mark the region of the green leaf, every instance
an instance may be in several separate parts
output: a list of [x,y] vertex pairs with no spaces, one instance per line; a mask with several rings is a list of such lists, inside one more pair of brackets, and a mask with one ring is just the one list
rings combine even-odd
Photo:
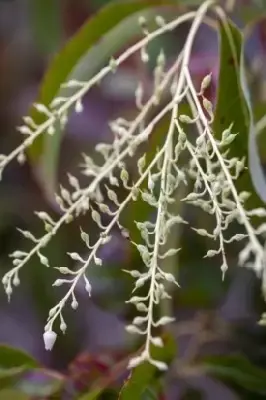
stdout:
[[[50,54],[56,50],[61,41],[62,37],[62,19],[61,17],[62,15],[59,2],[52,0],[29,0],[29,7],[33,37],[35,40],[37,46],[42,52]],[[49,26],[49,30],[47,33],[47,26]]]
[[[128,231],[130,232],[130,236],[133,241],[138,242],[141,238],[140,232],[136,225],[135,221],[145,221],[150,219],[151,214],[153,211],[152,207],[142,200],[141,195],[139,195],[136,201],[131,201],[126,208],[125,212],[122,215],[122,219],[123,223]],[[157,148],[161,148],[164,142],[165,136],[169,128],[170,119],[168,114],[157,124],[148,142],[147,147],[141,154],[141,157],[145,152],[146,156],[146,165],[149,165],[156,153]],[[133,251],[137,254],[139,253],[133,247]],[[133,260],[133,264],[134,264],[136,260]],[[156,116],[156,109],[154,114]],[[145,184],[142,186],[145,187]]]
[[[117,51],[131,40],[140,30],[137,22],[140,10],[147,17],[152,11],[152,6],[158,6],[164,3],[162,0],[132,0],[127,2],[121,1],[115,1],[105,7],[98,13],[87,21],[82,27],[67,44],[63,50],[56,56],[45,76],[42,84],[37,102],[48,106],[52,100],[60,93],[61,84],[69,79],[84,79],[89,80],[104,64]],[[58,128],[57,131],[53,136],[47,135],[41,135],[29,149],[29,156],[31,161],[34,165],[38,163],[42,182],[43,182],[48,195],[54,192],[54,188],[56,183],[56,173],[62,132]],[[36,123],[40,124],[44,122],[44,118],[37,113],[35,109],[32,109],[31,116]],[[167,1],[171,4],[171,0]]]
[[[257,141],[259,153],[260,155],[261,163],[265,165],[266,163],[266,144],[265,139],[266,131],[266,127],[256,133],[257,137]],[[254,105],[254,117],[256,121],[256,125],[263,117],[264,120],[266,113],[266,104],[264,101]]]
[[158,400],[159,391],[157,390],[151,386],[149,387],[147,387],[142,394],[141,399],[139,400]]
[[[160,373],[155,367],[147,363],[145,363],[134,369],[129,378],[124,385],[120,393],[119,400],[138,399],[144,400],[153,398],[155,391],[158,391],[158,379],[154,382],[155,378],[157,378]],[[160,348],[153,346],[152,349],[152,355],[153,357],[169,364],[174,358],[176,351],[176,346],[173,337],[169,334],[164,334],[162,337],[164,343],[164,347]],[[113,383],[107,376],[107,380],[99,380],[100,384],[96,381],[90,392],[83,395],[78,400],[96,400],[106,391],[107,387]],[[124,373],[124,369],[123,370],[119,372]],[[127,365],[125,362],[125,369]]]
[[95,400],[99,398],[99,396],[101,396],[100,399],[103,400],[117,400],[118,396],[117,392],[113,390],[109,390],[105,388],[101,388],[103,389],[96,389],[86,394],[85,394],[78,398],[78,400]]
[[5,390],[0,390],[0,400],[30,400],[30,397],[27,395],[20,392],[16,390],[10,389],[3,389]]
[[[258,194],[263,198],[260,187],[263,187],[263,180],[262,172],[258,155],[254,150],[254,128],[252,112],[250,102],[249,93],[245,78],[244,49],[243,35],[237,27],[228,19],[220,21],[219,37],[220,35],[220,64],[217,101],[213,125],[214,135],[220,140],[223,131],[233,123],[233,133],[238,133],[235,139],[230,145],[230,156],[241,158],[248,153],[249,159],[249,167],[248,171],[244,171],[236,183],[238,189],[244,189],[253,193],[248,202],[252,201],[252,206],[258,206],[262,202],[253,190],[254,186]],[[266,197],[266,187],[265,192]]]
[[266,12],[265,3],[263,0],[264,5],[258,6],[244,6],[239,4],[238,6],[237,13],[243,22],[249,26],[254,25],[261,20],[266,17]]
[[29,375],[26,374],[23,378],[16,383],[16,388],[22,392],[30,396],[37,396],[44,397],[53,395],[57,393],[62,389],[64,381],[64,377],[58,373],[54,373],[48,370],[42,369],[35,369],[30,371]]
[[207,373],[226,382],[237,385],[250,391],[255,393],[266,394],[266,371],[254,365],[246,358],[241,355],[229,355],[227,356],[215,356],[204,358],[203,364],[201,364]]
[[0,348],[0,387],[2,388],[12,386],[17,379],[25,372],[31,368],[34,368],[38,366],[38,362],[29,355],[21,350],[6,346],[2,345]]
[[2,388],[9,387],[13,387],[14,385],[21,376],[27,371],[29,367],[25,366],[20,366],[22,367],[17,367],[5,369],[0,368],[0,387]]
[[37,361],[31,356],[22,350],[3,345],[1,345],[0,348],[0,367],[1,369],[5,369],[24,366],[31,367],[36,367],[39,365]]
[[[141,397],[152,382],[154,378],[161,374],[156,367],[146,362],[141,365],[137,367],[132,371],[128,380],[124,385],[120,393],[119,400],[133,400],[140,399]],[[164,342],[164,347],[160,348],[153,346],[152,351],[152,357],[168,364],[172,361],[175,355],[176,351],[176,346],[175,342],[173,338],[170,334],[165,334],[162,338]]]

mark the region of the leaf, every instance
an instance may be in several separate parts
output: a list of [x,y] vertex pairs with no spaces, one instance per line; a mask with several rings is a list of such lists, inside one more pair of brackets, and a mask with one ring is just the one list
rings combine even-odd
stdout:
[[[119,400],[133,400],[140,399],[142,395],[153,380],[158,373],[160,373],[157,368],[150,364],[145,362],[133,370],[122,388],[120,393]],[[154,359],[162,361],[168,364],[171,362],[175,355],[176,351],[176,346],[173,337],[168,334],[164,334],[162,338],[164,342],[164,348],[157,348],[153,346],[152,351],[152,356]]]
[[39,365],[38,363],[35,359],[25,352],[19,349],[18,349],[3,345],[1,345],[0,348],[0,367],[1,369],[5,369],[24,366],[31,367],[36,367]]
[[158,400],[159,391],[154,389],[154,388],[150,386],[146,388],[142,394],[141,399],[139,400]]
[[[60,6],[59,2],[52,0],[29,0],[29,9],[31,18],[32,36],[34,37],[37,47],[42,51],[46,53],[50,54],[56,50],[61,41],[62,37],[62,28]],[[49,34],[47,34],[47,26],[49,26]]]
[[230,383],[235,384],[252,392],[257,393],[266,394],[266,371],[254,365],[246,358],[241,355],[232,355],[224,356],[213,356],[205,358],[201,366],[205,367],[205,371],[209,374],[226,382]]
[[248,157],[249,165],[248,165],[251,178],[252,182],[257,194],[264,203],[266,203],[266,179],[265,175],[260,156],[260,153],[258,149],[258,145],[257,136],[254,124],[252,107],[245,78],[244,74],[242,77],[242,85],[246,98],[249,109],[251,123],[250,124],[249,136],[248,147]]
[[[157,384],[158,381],[154,382],[154,379],[157,377],[158,371],[155,367],[147,363],[145,363],[134,370],[129,379],[122,388],[119,399],[142,399],[140,400],[152,399],[155,391],[158,391]],[[97,400],[114,382],[119,382],[122,376],[124,376],[128,362],[128,356],[127,359],[123,360],[119,367],[116,364],[118,375],[110,376],[107,374],[105,379],[96,380],[90,392],[83,395],[78,400]],[[159,359],[169,364],[175,355],[175,343],[173,338],[168,334],[164,334],[162,338],[164,342],[164,348],[152,347],[152,353],[154,358]],[[132,397],[128,397],[131,392],[133,389]]]
[[[135,221],[140,221],[140,222],[149,220],[153,211],[153,209],[150,205],[143,201],[140,195],[139,195],[136,201],[131,201],[126,208],[126,211],[122,215],[122,222],[130,233],[130,236],[133,241],[138,242],[141,238],[140,232],[136,225]],[[161,148],[163,144],[170,122],[169,115],[166,115],[157,125],[151,135],[148,142],[147,146],[144,150],[146,157],[146,165],[148,166],[154,157],[156,153],[157,148]],[[137,250],[134,247],[133,250],[136,254],[139,254]],[[134,266],[136,260],[132,260],[132,266]],[[143,188],[145,188],[145,184],[143,184]],[[155,115],[157,109],[157,107],[154,114]]]
[[254,117],[255,121],[256,119],[256,124],[255,126],[256,130],[257,142],[261,163],[265,165],[266,161],[266,144],[265,139],[266,131],[266,127],[265,127],[261,129],[257,130],[257,127],[261,128],[262,125],[260,123],[261,120],[265,121],[266,111],[266,103],[264,102],[258,102],[260,103],[254,105],[254,111],[253,109]]
[[238,133],[235,139],[230,146],[230,155],[238,155],[242,156],[246,153],[248,133],[250,126],[250,118],[246,101],[240,79],[240,71],[242,67],[241,62],[243,51],[243,38],[239,29],[229,20],[225,20],[220,23],[219,33],[220,39],[220,61],[217,100],[215,110],[215,116],[213,124],[213,128],[215,136],[220,139],[222,136],[222,132],[226,129],[233,123],[233,133]]
[[0,348],[0,387],[2,388],[13,385],[14,381],[16,381],[23,373],[31,368],[34,368],[38,366],[38,363],[29,355],[21,350],[6,346],[2,345]]
[[117,392],[116,392],[113,390],[109,390],[105,388],[101,389],[97,389],[85,394],[78,398],[78,400],[95,400],[99,398],[99,396],[101,396],[100,399],[102,400],[106,399],[107,400],[113,400],[111,399],[117,400]]
[[[162,0],[132,0],[127,2],[121,1],[115,1],[105,7],[93,17],[88,20],[67,44],[63,50],[56,56],[45,76],[42,84],[37,102],[48,106],[52,100],[60,93],[60,88],[62,83],[69,79],[77,78],[89,80],[103,65],[113,54],[132,39],[136,34],[141,32],[137,22],[137,12],[150,8],[147,13],[151,13],[151,7],[164,4]],[[57,168],[62,131],[58,130],[53,136],[47,135],[41,135],[29,149],[29,156],[33,165],[40,164],[39,170],[41,178],[48,195],[51,195],[54,191],[56,179],[55,177]],[[41,124],[45,120],[33,108],[30,115],[37,124]]]
[[23,374],[25,372],[29,369],[28,368],[27,366],[20,366],[22,367],[17,367],[5,369],[0,368],[0,387],[3,388],[8,387],[12,387],[15,383]]
[[235,139],[230,146],[230,157],[235,156],[241,158],[246,155],[248,150],[249,166],[249,171],[244,171],[236,184],[237,187],[253,192],[252,195],[252,201],[254,206],[262,203],[252,188],[255,186],[257,193],[261,198],[266,197],[266,188],[263,188],[263,181],[262,171],[255,143],[255,133],[248,88],[246,82],[245,76],[243,36],[238,28],[228,19],[223,19],[220,24],[219,35],[220,33],[220,64],[217,100],[213,125],[214,136],[220,139],[223,131],[233,123],[233,133],[238,133]]
[[243,22],[248,25],[254,25],[260,20],[266,17],[266,12],[265,3],[264,5],[248,6],[244,6],[243,4],[239,4],[238,7],[237,13],[240,17]]

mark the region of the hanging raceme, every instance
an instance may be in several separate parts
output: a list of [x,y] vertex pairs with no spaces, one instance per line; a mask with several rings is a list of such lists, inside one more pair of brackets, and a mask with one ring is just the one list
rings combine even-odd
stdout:
[[[69,189],[61,186],[55,198],[61,210],[61,216],[56,221],[44,211],[36,212],[37,217],[43,222],[45,234],[37,239],[32,233],[20,230],[21,234],[33,244],[29,251],[16,250],[11,255],[14,266],[2,279],[5,291],[9,299],[15,286],[20,284],[19,275],[25,264],[36,254],[43,266],[49,267],[49,261],[43,253],[46,246],[62,226],[82,214],[89,213],[100,234],[94,243],[88,232],[80,231],[80,237],[90,254],[85,257],[71,250],[67,255],[80,266],[74,271],[62,266],[56,268],[62,276],[54,282],[53,286],[67,286],[66,295],[50,310],[44,334],[45,349],[49,350],[53,348],[57,335],[54,330],[54,322],[60,320],[60,330],[65,333],[67,326],[63,316],[64,308],[69,304],[75,310],[79,307],[75,292],[78,281],[82,281],[89,297],[93,291],[89,279],[89,266],[93,263],[97,266],[103,265],[99,250],[111,240],[113,229],[118,227],[137,249],[145,266],[144,273],[137,270],[124,270],[135,280],[131,297],[128,301],[140,313],[126,329],[130,333],[143,335],[144,347],[141,353],[130,361],[129,368],[133,368],[146,360],[163,371],[168,365],[152,358],[151,345],[162,347],[163,342],[156,332],[157,328],[172,322],[173,318],[167,315],[157,316],[155,310],[162,300],[169,297],[168,282],[178,286],[176,277],[162,268],[162,261],[177,254],[182,249],[168,246],[169,238],[173,229],[188,223],[183,217],[170,211],[170,205],[175,203],[177,190],[193,181],[192,190],[182,201],[187,204],[199,207],[215,219],[215,229],[209,233],[204,227],[191,227],[198,235],[207,237],[214,242],[214,247],[208,250],[206,257],[220,256],[222,275],[227,269],[226,245],[235,241],[246,241],[239,255],[239,264],[252,267],[259,275],[263,276],[265,259],[261,237],[266,231],[266,223],[254,228],[250,221],[250,216],[266,217],[265,209],[246,210],[245,203],[249,193],[244,192],[238,193],[235,183],[245,166],[244,159],[229,158],[230,145],[238,133],[234,131],[233,123],[224,131],[220,140],[214,138],[212,130],[213,115],[212,104],[204,95],[211,81],[211,74],[203,79],[199,92],[194,86],[189,69],[191,50],[199,28],[204,21],[208,10],[215,5],[213,1],[205,1],[196,12],[188,12],[170,22],[165,22],[161,16],[156,17],[157,29],[149,33],[144,17],[138,22],[145,36],[116,59],[112,58],[109,64],[87,82],[72,80],[65,83],[64,87],[74,89],[74,94],[55,98],[48,108],[41,104],[35,104],[37,111],[46,116],[46,120],[39,126],[29,117],[24,118],[24,125],[18,129],[26,138],[21,145],[7,156],[0,155],[0,171],[15,158],[20,162],[24,161],[24,152],[42,134],[55,135],[55,124],[58,120],[62,126],[66,125],[71,110],[80,114],[83,110],[83,96],[108,73],[115,73],[121,64],[136,52],[144,64],[150,59],[147,47],[150,41],[188,21],[193,21],[182,50],[174,63],[168,69],[163,49],[159,53],[154,71],[154,83],[153,92],[148,102],[144,102],[144,91],[141,81],[136,89],[135,98],[137,113],[135,119],[131,121],[121,117],[109,123],[113,138],[113,143],[98,143],[95,150],[101,157],[102,163],[96,163],[94,159],[85,154],[83,158],[82,173],[88,178],[88,185],[82,188],[77,177],[68,173]],[[130,202],[140,198],[155,211],[154,221],[135,221],[143,242],[137,244],[131,240],[131,233],[121,226],[120,216]],[[157,125],[166,115],[170,116],[169,127],[164,142],[149,163],[140,145],[148,140]],[[137,157],[138,178],[133,183],[127,165],[130,157]],[[151,109],[161,103],[161,94],[169,101],[150,121],[146,120]],[[228,228],[235,220],[242,226],[243,232],[227,237]],[[190,115],[180,114],[179,105],[186,101],[191,111]],[[122,185],[126,192],[124,199],[117,198],[116,188]],[[189,133],[192,127],[196,129],[197,136],[191,141]],[[147,286],[147,295],[138,295],[138,290]],[[189,162],[180,161],[183,154]]]

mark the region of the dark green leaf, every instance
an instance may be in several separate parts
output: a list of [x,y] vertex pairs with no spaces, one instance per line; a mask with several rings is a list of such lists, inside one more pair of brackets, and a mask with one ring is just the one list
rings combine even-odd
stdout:
[[[140,10],[146,16],[154,12],[151,7],[161,5],[165,2],[161,0],[132,0],[127,2],[121,1],[115,1],[105,7],[97,14],[88,20],[84,25],[57,56],[51,65],[44,78],[37,102],[48,106],[54,97],[58,95],[60,91],[61,84],[68,79],[84,79],[88,80],[97,72],[112,55],[131,40],[140,30],[137,21]],[[58,162],[58,158],[62,133],[58,128],[56,134],[52,136],[48,135],[40,136],[30,148],[28,153],[33,164],[37,163],[41,163],[40,169],[41,179],[45,184],[45,188],[48,194],[53,193],[56,180],[55,176]],[[45,120],[33,109],[31,113],[32,118],[39,124]],[[147,13],[144,12],[146,7]],[[171,4],[171,0],[167,1]]]
[[[262,164],[266,165],[266,143],[265,139],[266,131],[266,126],[264,129],[260,130],[257,136],[258,149],[259,151],[260,157]],[[266,114],[266,102],[262,102],[258,104],[255,104],[254,109],[254,117],[257,124]]]
[[255,186],[257,193],[263,198],[260,188],[263,186],[262,172],[258,156],[254,148],[254,127],[248,89],[245,77],[244,52],[243,37],[240,31],[230,20],[226,19],[221,22],[219,31],[220,35],[220,67],[218,87],[217,101],[213,126],[215,136],[220,139],[223,131],[233,123],[233,132],[238,134],[230,146],[230,156],[241,158],[249,152],[249,171],[243,172],[237,183],[237,187],[254,192],[251,200],[253,205],[262,203],[252,188]]
[[[157,368],[150,364],[146,362],[145,363],[137,367],[131,372],[130,376],[124,385],[121,391],[120,395],[119,400],[133,400],[140,399],[142,395],[152,382],[154,378],[160,374]],[[172,361],[175,355],[176,351],[176,346],[173,337],[166,333],[163,337],[164,344],[164,348],[152,347],[152,357],[168,364]]]
[[264,5],[258,6],[244,6],[239,4],[237,11],[238,14],[242,21],[248,26],[254,25],[260,20],[266,17],[266,12],[265,3],[263,0]]
[[246,358],[241,355],[229,355],[227,356],[214,356],[205,358],[203,364],[201,364],[205,369],[207,373],[226,382],[231,383],[244,388],[252,392],[257,393],[266,394],[266,371],[254,365]]
[[98,399],[103,400],[117,400],[118,396],[117,392],[113,390],[108,390],[104,388],[102,390],[100,389],[94,390],[89,393],[85,394],[78,398],[78,400],[94,400]]
[[2,345],[0,348],[0,387],[3,388],[8,386],[12,386],[15,381],[26,371],[30,369],[38,366],[38,363],[31,356],[24,352],[18,349],[14,349],[14,348]]
[[3,388],[8,387],[12,387],[16,382],[23,374],[23,373],[27,371],[29,367],[25,366],[20,366],[22,367],[17,367],[5,369],[0,368],[0,387]]
[[242,67],[241,62],[243,47],[243,38],[239,29],[230,21],[227,20],[220,23],[219,35],[220,37],[220,62],[217,101],[215,111],[215,117],[213,125],[214,133],[217,138],[221,138],[223,131],[233,123],[233,132],[239,134],[230,146],[230,154],[242,157],[246,153],[248,136],[250,124],[250,118],[246,101],[241,84],[240,75],[240,71]]
[[[140,233],[134,221],[144,221],[149,220],[151,215],[152,209],[147,203],[142,200],[141,196],[139,196],[136,201],[131,201],[127,207],[125,212],[122,216],[123,223],[128,231],[130,232],[130,236],[133,241],[137,242],[141,238]],[[147,166],[151,161],[156,153],[157,148],[161,148],[168,130],[170,121],[168,114],[161,120],[155,128],[148,142],[147,147],[145,150],[146,156],[146,160]],[[141,156],[144,154],[142,152]],[[131,217],[134,216],[134,218]]]
[[5,369],[19,367],[23,366],[32,367],[36,367],[39,365],[37,361],[31,356],[22,350],[3,345],[1,345],[0,348],[0,367],[1,369]]
[[[131,375],[122,388],[119,399],[121,400],[134,399],[138,399],[142,400],[151,399],[157,389],[158,385],[154,384],[154,380],[158,375],[158,370],[150,364],[145,363],[134,370]],[[164,334],[162,338],[164,342],[164,348],[152,348],[152,353],[153,357],[169,364],[175,356],[175,343],[173,338],[168,334]],[[97,380],[94,386],[89,393],[82,395],[78,400],[94,400],[98,399],[111,383],[112,383],[108,377],[106,380],[100,380],[98,384]],[[126,368],[128,360],[125,360],[126,362],[123,368]],[[119,373],[124,373],[124,369]]]
[[[62,38],[62,27],[61,18],[62,14],[60,8],[60,4],[58,1],[50,0],[29,0],[29,6],[31,21],[32,33],[39,50],[50,54],[56,50],[57,50]],[[47,26],[49,26],[49,31],[47,31]]]
[[147,387],[142,394],[140,400],[158,400],[158,396],[159,392],[152,387]]
[[5,390],[0,390],[0,400],[30,400],[30,398],[29,396],[18,391],[13,389],[3,389]]

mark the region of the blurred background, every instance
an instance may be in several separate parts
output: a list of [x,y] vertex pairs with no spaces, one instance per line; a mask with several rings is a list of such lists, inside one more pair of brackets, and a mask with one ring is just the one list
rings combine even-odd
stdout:
[[[42,338],[43,330],[49,309],[59,301],[65,289],[51,287],[58,274],[39,265],[39,259],[33,259],[21,272],[21,284],[15,291],[9,304],[3,290],[0,291],[0,344],[24,350],[40,363],[44,370],[26,376],[19,382],[15,381],[13,386],[32,394],[28,398],[51,398],[74,399],[91,388],[94,382],[110,373],[114,365],[118,365],[118,373],[109,381],[112,388],[119,388],[127,374],[124,364],[119,368],[119,360],[126,358],[133,346],[123,328],[132,316],[132,310],[124,303],[129,297],[132,282],[121,271],[124,267],[138,269],[142,262],[118,231],[110,243],[103,248],[104,267],[90,269],[93,296],[89,299],[82,287],[78,288],[79,307],[77,311],[67,310],[66,320],[68,327],[66,335],[60,335],[52,352],[45,352]],[[218,261],[207,262],[202,257],[208,245],[185,229],[182,233],[183,252],[176,267],[181,288],[173,293],[172,311],[177,321],[172,330],[177,348],[177,357],[162,389],[160,399],[227,399],[266,399],[266,329],[257,324],[265,307],[261,294],[260,282],[250,270],[237,268],[237,253],[231,248],[230,262],[231,268],[222,282]],[[16,128],[38,94],[42,79],[53,57],[87,20],[112,0],[0,0],[0,141],[1,153],[9,153],[21,140]],[[113,75],[108,77],[85,97],[83,113],[71,117],[60,145],[60,157],[58,161],[57,180],[64,183],[67,171],[78,174],[82,151],[92,155],[94,146],[99,140],[108,141],[110,136],[108,122],[119,116],[132,115],[135,109],[135,89],[140,78],[148,94],[152,83],[152,65],[145,69],[137,57],[132,57]],[[26,162],[23,166],[13,163],[6,169],[0,187],[0,270],[1,276],[12,267],[8,254],[17,249],[24,249],[28,245],[17,231],[17,227],[42,235],[42,227],[34,215],[33,210],[45,210],[56,216],[58,212],[47,192],[37,167],[34,163]],[[249,70],[249,81],[258,117],[266,112],[266,58],[266,20],[259,19],[252,27],[246,46],[246,59]],[[202,27],[196,40],[191,61],[191,70],[196,81],[200,82],[205,75],[212,71],[213,79],[208,95],[215,102],[219,64],[216,34],[206,27]],[[73,267],[66,255],[67,251],[84,251],[80,242],[79,225],[90,232],[91,220],[86,216],[63,228],[49,245],[46,253],[52,265]],[[164,46],[169,62],[174,59],[183,42],[188,26],[157,40],[150,48],[152,58]],[[262,16],[266,9],[265,1],[237,1],[233,19],[241,28],[251,7],[255,7],[258,15]],[[193,367],[195,361],[208,359],[212,357],[214,367],[210,374]],[[57,396],[50,388],[58,378],[63,381],[63,388]],[[197,221],[205,217],[189,209],[189,219]],[[115,390],[101,398],[116,398]],[[0,370],[6,357],[0,352]],[[6,392],[3,398],[17,398]]]

